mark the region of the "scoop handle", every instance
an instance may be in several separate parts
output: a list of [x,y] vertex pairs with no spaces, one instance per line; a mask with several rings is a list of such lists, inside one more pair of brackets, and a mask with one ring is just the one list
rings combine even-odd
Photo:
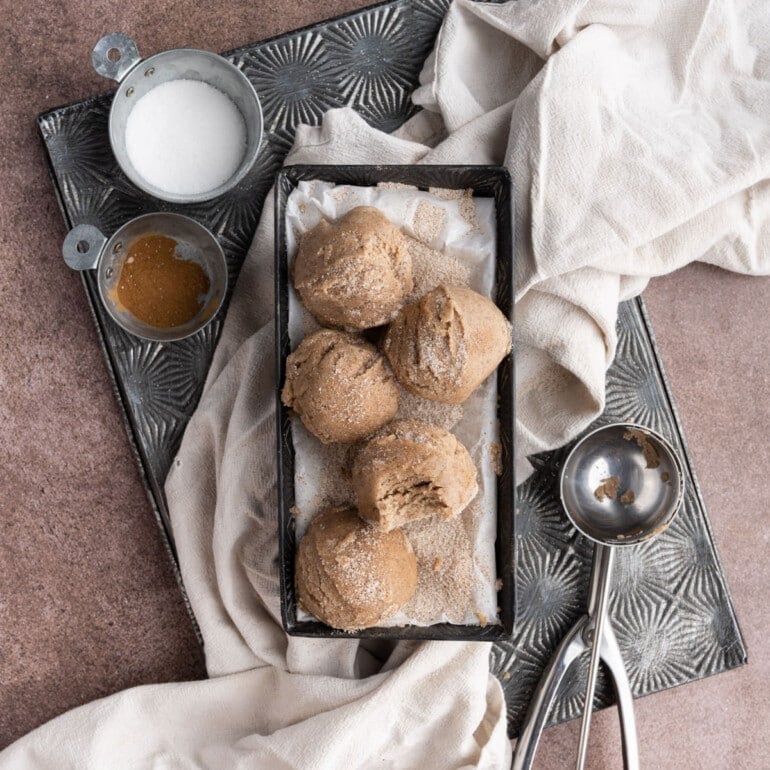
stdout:
[[517,742],[512,766],[512,770],[531,770],[542,733],[547,723],[549,713],[563,679],[567,672],[584,651],[586,647],[583,637],[583,632],[589,620],[588,616],[583,615],[575,624],[556,649],[534,692]]
[[632,691],[619,646],[610,622],[604,625],[604,632],[601,641],[601,658],[609,670],[615,691],[620,721],[624,766],[624,770],[639,770],[639,754]]
[[93,49],[91,58],[93,67],[98,74],[106,78],[120,82],[124,76],[141,58],[134,40],[130,37],[122,33],[111,33],[101,38]]
[[594,570],[592,571],[589,601],[589,617],[592,621],[593,631],[591,642],[591,651],[578,750],[577,770],[584,770],[587,748],[600,655],[601,645],[607,618],[614,551],[611,547],[596,544],[594,554]]

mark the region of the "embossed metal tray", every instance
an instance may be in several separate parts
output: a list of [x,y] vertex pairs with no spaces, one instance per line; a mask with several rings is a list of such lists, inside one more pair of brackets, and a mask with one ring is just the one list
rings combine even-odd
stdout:
[[441,188],[473,191],[474,196],[490,198],[495,202],[496,241],[495,277],[492,298],[507,318],[513,318],[513,209],[511,179],[507,169],[492,166],[396,165],[367,166],[363,165],[291,165],[278,173],[275,186],[275,241],[276,351],[277,373],[276,394],[278,449],[279,527],[279,557],[282,621],[290,634],[321,637],[343,637],[490,641],[509,638],[513,631],[514,593],[513,523],[515,496],[513,469],[514,401],[513,351],[502,360],[496,373],[498,398],[497,416],[504,472],[497,479],[497,530],[495,558],[500,586],[497,595],[500,622],[482,626],[451,623],[437,623],[426,626],[372,627],[353,633],[339,630],[318,621],[298,621],[295,585],[295,517],[290,513],[295,501],[295,466],[290,411],[281,401],[281,386],[285,379],[286,359],[291,350],[289,334],[289,257],[286,241],[286,206],[289,196],[299,182],[314,180],[354,186],[374,186],[380,183],[403,183],[422,189]]
[[[141,194],[120,172],[110,150],[106,123],[112,94],[104,94],[44,113],[37,121],[49,156],[54,186],[66,224],[93,223],[108,235],[129,218],[157,209],[180,211],[198,219],[215,233],[225,249],[233,285],[251,240],[265,197],[300,122],[318,124],[324,111],[332,107],[353,106],[374,126],[387,131],[397,128],[413,112],[409,98],[442,19],[449,0],[396,0],[234,51],[226,55],[250,77],[263,101],[266,135],[255,169],[241,185],[222,199],[194,206],[164,204]],[[687,467],[685,508],[668,532],[648,544],[619,553],[611,613],[635,695],[643,695],[745,664],[746,652],[675,410],[641,299],[620,306],[618,356],[609,373],[607,407],[601,421],[625,420],[646,423],[666,436],[684,455]],[[583,610],[588,578],[589,547],[564,520],[557,498],[558,469],[567,449],[534,457],[537,472],[518,489],[515,519],[516,619],[513,637],[492,645],[492,669],[505,687],[511,735],[516,735],[533,688],[559,639]],[[93,275],[83,275],[84,286],[142,478],[171,556],[175,555],[162,485],[188,419],[197,403],[222,322],[222,315],[197,336],[172,344],[146,343],[121,332],[100,305]],[[582,711],[581,679],[576,665],[557,699],[551,721],[571,719]],[[601,703],[610,703],[609,686],[600,679]]]

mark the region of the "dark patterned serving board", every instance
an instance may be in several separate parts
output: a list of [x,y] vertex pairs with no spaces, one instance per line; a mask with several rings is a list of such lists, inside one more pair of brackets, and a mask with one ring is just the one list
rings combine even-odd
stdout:
[[[48,153],[55,190],[67,225],[91,223],[108,235],[130,218],[155,210],[181,211],[199,220],[216,234],[225,249],[233,285],[251,241],[266,194],[301,122],[318,124],[326,109],[350,105],[381,130],[395,130],[413,111],[409,98],[448,5],[447,0],[395,0],[225,54],[252,80],[263,103],[266,136],[256,166],[242,185],[217,201],[189,206],[166,204],[143,195],[121,174],[109,147],[107,122],[112,93],[97,96],[42,114],[37,121]],[[680,426],[641,300],[633,300],[620,307],[618,356],[608,375],[607,409],[598,422],[631,421],[647,424],[669,438],[686,459],[687,485],[684,510],[665,534],[650,543],[618,553],[611,614],[635,695],[643,695],[745,664],[746,653]],[[520,487],[515,519],[516,617],[514,636],[492,647],[492,668],[506,691],[511,736],[517,733],[533,689],[556,644],[584,609],[591,547],[569,526],[558,503],[557,476],[568,448],[534,457],[536,473]],[[131,444],[170,555],[175,557],[162,483],[199,397],[221,327],[223,313],[199,335],[171,344],[144,342],[121,331],[101,307],[93,274],[83,274],[84,286]],[[552,721],[571,719],[582,711],[581,667],[575,666],[557,699]],[[600,678],[600,700],[610,703],[609,686]]]

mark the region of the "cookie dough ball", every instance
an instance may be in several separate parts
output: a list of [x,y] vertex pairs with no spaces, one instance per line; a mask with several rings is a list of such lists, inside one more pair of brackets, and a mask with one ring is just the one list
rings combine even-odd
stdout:
[[503,314],[491,300],[466,287],[441,284],[417,301],[404,307],[393,321],[384,340],[384,349],[397,379],[408,390],[418,396],[446,403],[462,403],[495,369],[511,348],[511,326]]
[[398,408],[398,388],[385,360],[373,345],[355,335],[334,330],[322,329],[305,338],[287,359],[285,383],[281,394],[282,402],[298,414],[307,429],[325,443],[340,442],[356,442],[368,436],[394,418]]
[[346,630],[356,630],[376,625],[395,614],[415,593],[417,582],[417,563],[411,544],[402,530],[383,532],[363,522],[353,508],[332,508],[325,510],[313,519],[298,547],[296,566],[296,584],[298,599],[302,607],[330,626]]
[[390,321],[413,289],[411,257],[402,233],[376,208],[361,205],[333,223],[324,220],[302,236],[293,268],[294,285],[304,304],[321,324],[358,329],[374,327]]
[[478,492],[476,468],[465,446],[450,432],[440,427],[416,420],[397,420],[386,427],[364,445],[356,455],[352,470],[352,478],[358,502],[359,515],[371,522],[384,531],[390,531],[410,521],[436,515],[446,519],[458,514],[471,502]]

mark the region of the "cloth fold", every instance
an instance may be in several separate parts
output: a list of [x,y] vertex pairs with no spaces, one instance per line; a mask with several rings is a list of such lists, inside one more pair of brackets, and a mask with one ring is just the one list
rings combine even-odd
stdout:
[[[497,5],[454,0],[413,99],[423,110],[392,136],[375,131],[350,109],[330,111],[318,127],[300,126],[287,163],[505,163],[515,182],[516,260],[517,478],[527,475],[527,454],[562,445],[590,423],[603,409],[605,371],[615,355],[617,303],[642,291],[648,279],[698,259],[745,273],[768,273],[768,214],[770,210],[770,23],[763,0],[725,4],[703,0],[518,0]],[[501,685],[489,674],[489,644],[428,642],[391,644],[287,638],[280,626],[277,567],[272,268],[272,198],[268,198],[254,242],[241,272],[199,406],[189,424],[166,487],[183,578],[204,637],[209,681],[139,687],[76,709],[29,734],[0,754],[0,768],[385,768],[505,768],[511,760]]]

